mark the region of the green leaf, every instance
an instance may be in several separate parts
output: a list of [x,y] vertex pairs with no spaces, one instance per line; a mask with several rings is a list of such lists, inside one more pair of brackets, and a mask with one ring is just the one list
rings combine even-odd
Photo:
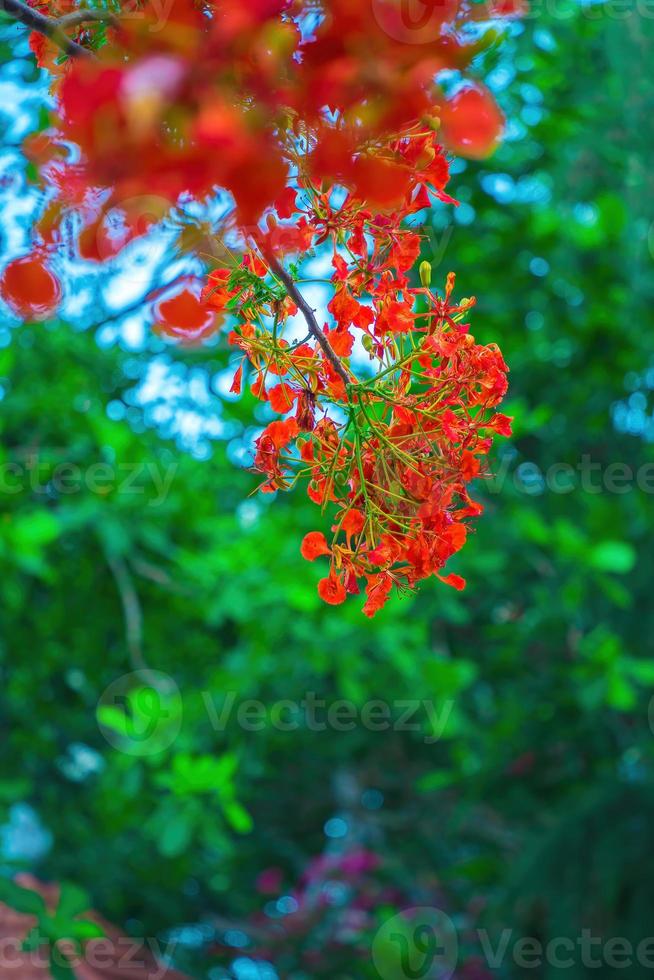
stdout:
[[641,684],[648,685],[654,685],[654,660],[650,659],[646,660],[638,660],[630,658],[625,665],[630,675]]
[[58,917],[71,919],[80,914],[89,910],[91,904],[88,894],[78,886],[68,882],[62,884],[57,914]]
[[184,815],[178,815],[175,819],[171,820],[165,825],[158,842],[159,852],[166,857],[175,857],[183,853],[190,841],[193,828],[192,822]]
[[223,803],[223,809],[227,820],[234,830],[238,833],[245,834],[252,831],[254,824],[252,818],[248,812],[235,800],[230,800]]
[[23,888],[8,878],[0,877],[0,900],[15,911],[39,917],[47,914],[44,900],[35,890]]
[[634,707],[637,699],[633,687],[621,672],[615,671],[609,677],[608,681],[607,696],[607,703],[612,707],[618,710],[627,711]]
[[626,542],[614,540],[606,540],[596,545],[591,552],[590,559],[591,565],[597,569],[618,574],[626,574],[632,570],[636,561],[636,552],[634,547]]
[[60,532],[60,523],[51,512],[44,509],[30,511],[13,523],[11,530],[11,536],[16,546],[31,550],[39,550],[50,543],[58,537]]
[[105,705],[100,704],[97,709],[96,715],[99,724],[123,736],[127,736],[129,731],[129,724],[128,717],[122,709],[114,705],[109,704]]
[[426,793],[442,789],[451,785],[455,778],[453,774],[445,770],[435,770],[425,774],[416,781],[416,789],[420,792]]
[[86,919],[80,919],[71,924],[71,937],[84,941],[98,938],[102,938],[106,936],[104,929],[96,922]]

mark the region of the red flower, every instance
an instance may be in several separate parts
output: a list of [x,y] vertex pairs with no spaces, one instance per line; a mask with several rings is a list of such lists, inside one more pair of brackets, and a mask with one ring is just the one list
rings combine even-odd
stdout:
[[392,586],[392,581],[389,575],[384,573],[380,573],[369,577],[366,589],[367,600],[363,607],[363,612],[366,616],[371,617],[384,606],[388,600]]
[[230,387],[230,393],[241,394],[242,383],[243,364],[241,363],[236,371]]
[[500,413],[498,413],[487,423],[487,427],[492,429],[501,435],[509,437],[512,435],[512,426],[513,418]]
[[444,583],[451,586],[459,591],[463,590],[466,586],[466,582],[464,578],[455,573],[451,573],[446,576],[437,575],[438,578]]
[[329,604],[336,605],[343,603],[346,598],[346,591],[340,578],[331,570],[328,577],[320,580],[318,584],[318,592],[320,597]]
[[0,278],[0,296],[9,305],[16,315],[25,320],[46,320],[54,315],[61,300],[62,292],[59,280],[50,270],[44,258],[35,252],[29,255],[15,259],[6,266]]
[[463,89],[441,107],[442,135],[450,150],[472,158],[485,158],[496,148],[504,128],[504,119],[490,93],[481,85]]
[[304,558],[309,561],[313,561],[318,557],[324,555],[330,555],[331,551],[322,532],[314,531],[307,534],[304,538],[301,547],[301,553]]
[[291,409],[295,400],[298,396],[298,392],[294,390],[285,384],[281,384],[268,390],[268,400],[273,411],[280,413],[286,413]]
[[181,290],[169,298],[161,301],[155,306],[155,315],[157,319],[156,329],[160,332],[175,338],[190,342],[194,342],[205,338],[213,333],[218,325],[217,318],[195,294],[190,289],[186,288]]
[[287,445],[291,440],[297,436],[299,432],[299,428],[295,419],[291,418],[283,421],[273,421],[267,426],[260,439],[266,438],[272,441],[275,447],[279,449]]

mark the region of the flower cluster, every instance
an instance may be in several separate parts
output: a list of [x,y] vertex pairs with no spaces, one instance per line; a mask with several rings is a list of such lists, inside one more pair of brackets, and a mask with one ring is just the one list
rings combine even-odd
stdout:
[[[447,560],[465,544],[469,520],[482,510],[469,496],[468,485],[480,473],[494,433],[510,434],[510,419],[494,411],[507,389],[507,368],[497,347],[476,345],[465,320],[475,299],[453,300],[454,274],[449,275],[442,294],[431,288],[431,265],[421,263],[421,285],[412,286],[409,274],[418,257],[421,239],[406,220],[430,201],[430,194],[443,197],[449,167],[433,133],[414,133],[393,144],[395,157],[406,161],[407,182],[403,206],[375,212],[355,190],[343,197],[339,187],[317,191],[309,178],[300,178],[298,193],[283,199],[279,209],[292,217],[288,239],[274,213],[236,268],[219,268],[210,274],[204,295],[208,308],[237,317],[228,340],[242,351],[249,366],[252,392],[283,417],[268,424],[256,442],[255,466],[264,476],[262,491],[286,490],[304,481],[309,498],[330,515],[330,535],[318,529],[305,537],[301,552],[306,559],[328,558],[328,572],[319,584],[319,594],[327,603],[338,604],[365,586],[364,614],[372,615],[383,606],[393,586],[410,589],[431,574],[460,589],[465,584],[459,576],[443,572]],[[327,250],[331,266],[329,311],[331,324],[320,324],[304,299],[300,285],[281,264],[287,252],[310,252],[320,245]],[[293,343],[287,338],[289,319],[299,310],[307,316],[308,337]],[[241,390],[244,369],[241,361],[231,390]]]
[[[457,0],[425,5],[428,20],[414,24],[398,0],[175,0],[163,21],[154,25],[149,7],[117,4],[110,18],[70,9],[68,0],[35,0],[34,7],[57,16],[58,29],[31,47],[51,73],[57,104],[55,126],[29,141],[25,149],[49,187],[48,206],[39,224],[37,249],[8,266],[0,280],[0,294],[19,315],[38,319],[53,315],[62,294],[47,257],[60,243],[61,212],[76,209],[81,256],[99,262],[110,258],[162,216],[143,206],[144,196],[173,207],[182,198],[209,199],[219,188],[230,193],[234,207],[214,234],[237,242],[238,257],[210,271],[203,293],[191,280],[180,280],[174,291],[149,296],[157,331],[173,339],[201,342],[228,321],[230,342],[244,354],[232,387],[239,392],[248,366],[252,391],[281,416],[267,426],[256,442],[255,468],[264,475],[262,491],[284,490],[304,481],[309,496],[329,517],[330,534],[317,530],[305,537],[301,551],[309,561],[324,556],[329,564],[318,593],[332,605],[365,588],[364,612],[371,616],[384,605],[393,586],[409,589],[431,574],[460,589],[464,580],[445,571],[446,562],[465,543],[470,521],[482,508],[469,497],[468,484],[481,472],[494,433],[509,434],[509,419],[495,411],[506,390],[506,366],[497,347],[477,345],[465,322],[474,299],[455,299],[452,273],[441,292],[432,287],[429,262],[420,266],[420,286],[412,274],[421,253],[420,217],[436,200],[456,204],[445,192],[449,171],[446,149],[483,157],[500,139],[503,119],[489,91],[469,78],[450,99],[436,85],[440,71],[453,68],[464,75],[486,40],[464,29],[472,20],[497,15],[497,7]],[[327,255],[328,323],[319,322],[303,293],[301,257]],[[67,60],[52,55],[66,25],[77,24]],[[308,336],[294,340],[288,324],[303,316]],[[520,5],[508,0],[500,13],[513,17]]]

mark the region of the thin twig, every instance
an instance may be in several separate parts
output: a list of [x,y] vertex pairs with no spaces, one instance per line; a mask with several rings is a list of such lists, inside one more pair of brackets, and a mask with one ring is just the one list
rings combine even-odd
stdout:
[[293,279],[272,254],[266,254],[266,258],[274,274],[283,284],[288,294],[296,305],[301,311],[307,323],[310,332],[320,345],[326,357],[334,369],[347,387],[353,382],[319,325],[314,312],[302,295]]
[[135,573],[173,592],[183,595],[190,595],[192,590],[185,587],[174,581],[174,579],[164,570],[152,563],[139,558],[131,558],[130,565]]
[[126,642],[132,664],[136,669],[147,669],[142,650],[142,612],[138,596],[132,582],[128,567],[122,558],[107,553],[106,560],[115,580],[119,593],[123,609],[125,624]]
[[126,641],[131,663],[143,680],[153,688],[163,693],[176,686],[170,679],[166,680],[166,676],[157,671],[153,671],[146,663],[142,647],[143,620],[140,602],[127,565],[122,558],[105,552],[106,560],[116,583],[122,604],[125,623]]

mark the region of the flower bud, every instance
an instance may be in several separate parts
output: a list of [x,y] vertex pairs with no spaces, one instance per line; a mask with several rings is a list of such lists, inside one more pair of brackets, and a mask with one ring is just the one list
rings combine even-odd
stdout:
[[419,272],[420,280],[424,288],[428,288],[431,283],[431,279],[432,267],[430,261],[424,260],[420,263]]

